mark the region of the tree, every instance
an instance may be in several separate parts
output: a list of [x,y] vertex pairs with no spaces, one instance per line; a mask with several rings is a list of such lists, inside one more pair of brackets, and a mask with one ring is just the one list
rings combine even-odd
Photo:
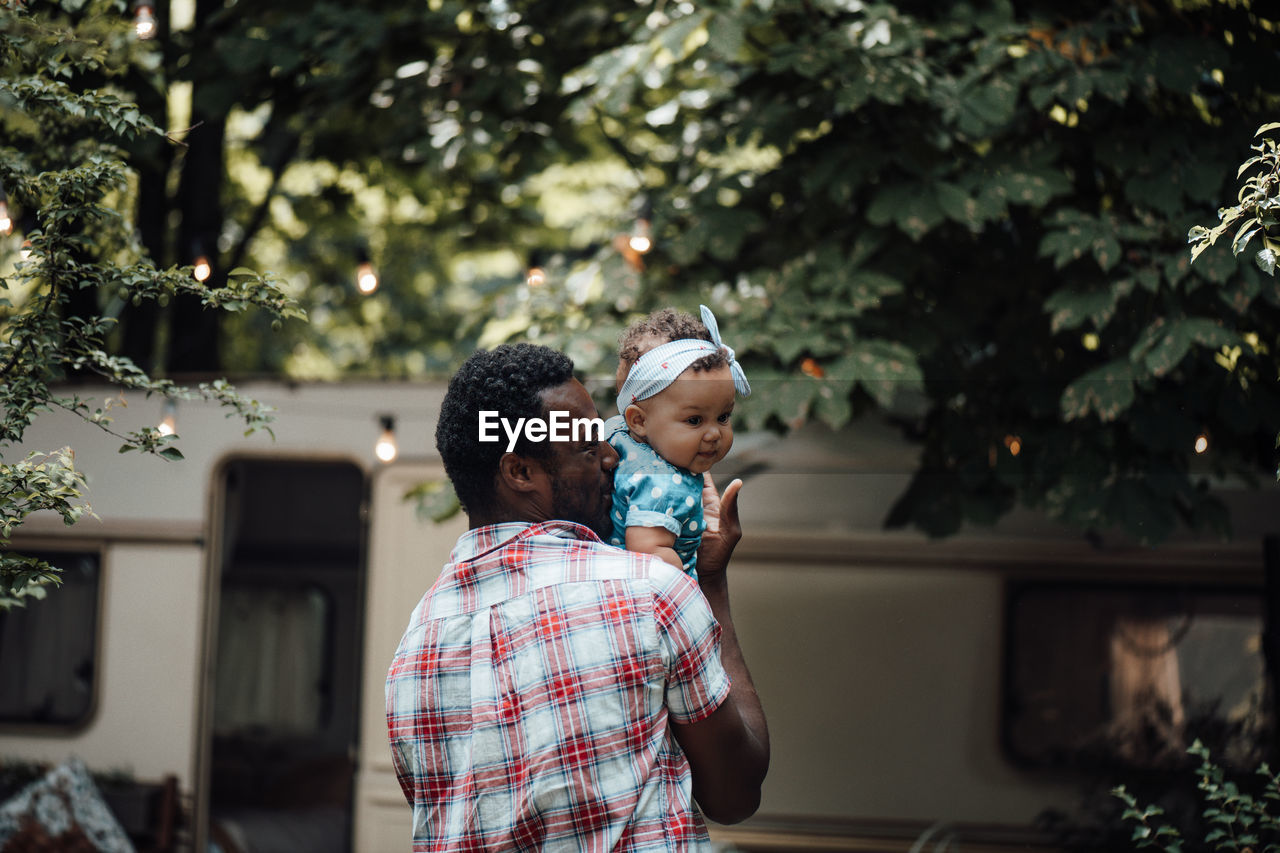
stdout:
[[[541,223],[526,180],[573,158],[598,159],[576,125],[562,119],[572,96],[559,90],[558,80],[592,56],[626,42],[625,22],[614,13],[620,2],[582,4],[433,2],[409,4],[380,0],[359,4],[294,0],[266,3],[167,0],[156,5],[158,64],[126,81],[159,124],[167,112],[187,116],[173,122],[192,127],[179,154],[163,146],[136,146],[131,159],[140,172],[141,198],[155,200],[138,214],[145,241],[153,256],[187,264],[200,252],[211,259],[211,280],[246,261],[287,272],[291,293],[313,313],[314,326],[290,325],[281,336],[257,336],[265,319],[175,312],[168,340],[219,340],[180,352],[157,352],[157,318],[144,306],[123,316],[123,351],[139,363],[163,363],[170,371],[251,370],[334,377],[347,370],[375,370],[394,375],[449,368],[456,346],[472,345],[483,329],[486,309],[514,280],[523,256],[554,230]],[[373,298],[356,292],[354,271],[367,258],[380,273],[381,287]],[[164,225],[173,211],[181,211],[183,226],[171,234]]]
[[[272,279],[246,269],[232,270],[224,287],[211,288],[193,279],[191,267],[159,268],[147,257],[134,231],[133,204],[138,185],[124,158],[123,143],[145,140],[177,145],[113,85],[129,67],[145,67],[153,57],[132,39],[119,4],[71,0],[31,10],[21,3],[0,4],[0,171],[7,212],[0,219],[5,268],[0,268],[0,401],[4,405],[0,452],[20,442],[37,414],[55,408],[66,410],[122,439],[121,452],[136,450],[170,459],[182,458],[173,436],[153,427],[117,433],[109,405],[55,390],[58,380],[92,376],[124,389],[173,398],[203,397],[227,407],[252,430],[266,425],[270,414],[220,379],[190,388],[152,375],[127,358],[109,353],[107,345],[123,305],[163,304],[180,296],[209,309],[237,312],[256,305],[279,320],[302,315]],[[64,448],[16,460],[0,459],[0,610],[43,593],[43,585],[57,580],[56,567],[11,553],[7,547],[15,530],[35,511],[53,511],[71,525],[88,510],[82,500],[83,475],[75,466],[73,449]]]
[[535,327],[566,313],[597,329],[636,307],[711,298],[760,392],[743,406],[752,425],[785,428],[813,418],[837,428],[875,407],[887,411],[922,448],[920,468],[886,520],[945,536],[967,523],[991,523],[1019,504],[1100,534],[1114,527],[1144,542],[1160,541],[1181,524],[1225,533],[1229,519],[1208,488],[1213,476],[1252,479],[1275,468],[1274,440],[1280,421],[1277,370],[1280,294],[1257,270],[1223,253],[1190,264],[1186,231],[1234,196],[1230,181],[1253,129],[1277,114],[1276,26],[1249,2],[1186,0],[1060,4],[1029,2],[939,4],[813,0],[639,7],[631,14],[630,42],[594,57],[565,82],[580,96],[572,108],[584,128],[594,122],[636,165],[653,208],[656,245],[643,274],[611,282],[592,302],[562,298],[532,313]]
[[[584,369],[608,376],[616,330],[638,310],[710,301],[760,389],[742,408],[749,425],[783,430],[812,419],[837,428],[879,408],[921,445],[921,466],[887,520],[944,535],[1026,505],[1098,533],[1115,528],[1144,541],[1160,541],[1180,524],[1224,532],[1229,522],[1208,481],[1272,471],[1279,414],[1275,363],[1277,294],[1257,270],[1212,252],[1191,266],[1185,234],[1231,198],[1230,178],[1251,132],[1276,113],[1275,26],[1245,0],[1114,0],[1062,6],[1038,0],[938,4],[816,0],[655,4],[600,0],[565,7],[547,0],[230,4],[195,0],[189,25],[176,1],[159,5],[162,61],[122,79],[152,116],[190,85],[189,148],[136,143],[140,229],[153,257],[184,264],[212,241],[214,278],[241,263],[280,270],[316,324],[253,337],[267,318],[235,316],[220,333],[255,342],[228,365],[326,377],[361,368],[399,376],[445,371],[471,348],[519,335],[565,346]],[[209,369],[155,348],[157,318],[146,301],[122,313],[115,351],[170,370]],[[655,248],[643,257],[613,238],[650,209]],[[361,298],[350,276],[365,252],[384,274],[378,294]],[[521,269],[537,254],[546,272],[542,285],[526,285]],[[188,228],[172,237],[163,226],[175,208]],[[176,324],[221,315],[172,310]]]

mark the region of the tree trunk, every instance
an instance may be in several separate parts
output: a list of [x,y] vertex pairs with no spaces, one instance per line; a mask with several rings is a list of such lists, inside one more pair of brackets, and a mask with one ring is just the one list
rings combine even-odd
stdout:
[[[182,217],[175,249],[175,262],[191,265],[200,254],[207,258],[213,270],[204,285],[211,288],[219,287],[225,280],[225,271],[219,262],[217,245],[223,222],[222,191],[224,175],[225,109],[209,103],[210,88],[198,79],[193,83],[191,124],[193,128],[186,138],[188,145],[183,163],[176,205]],[[219,345],[219,311],[204,308],[198,297],[186,296],[174,300],[170,316],[167,365],[170,375],[215,373],[221,369]],[[210,15],[223,5],[209,0],[196,0],[195,25],[198,31],[205,26]]]

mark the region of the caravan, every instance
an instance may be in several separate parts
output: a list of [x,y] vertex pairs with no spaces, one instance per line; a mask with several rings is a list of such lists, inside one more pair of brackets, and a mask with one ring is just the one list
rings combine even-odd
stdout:
[[[757,817],[711,834],[726,850],[932,850],[959,839],[967,850],[1050,850],[1056,842],[1036,822],[1048,810],[1072,811],[1095,758],[1160,761],[1125,733],[1163,720],[1162,749],[1177,751],[1197,716],[1212,709],[1240,733],[1233,746],[1246,761],[1267,679],[1261,633],[1266,611],[1263,537],[1273,532],[1276,492],[1231,494],[1237,534],[1231,543],[1183,537],[1157,548],[1092,541],[1026,512],[943,541],[882,529],[881,520],[914,471],[915,452],[888,426],[866,420],[838,434],[811,427],[790,436],[744,435],[716,475],[745,477],[741,501],[745,533],[732,567],[735,621],[769,718],[774,759]],[[387,748],[383,695],[385,672],[413,607],[443,565],[466,519],[426,520],[407,493],[444,477],[432,440],[442,384],[369,382],[333,385],[249,384],[242,391],[278,409],[274,433],[246,436],[211,404],[182,403],[174,415],[183,462],[117,454],[118,442],[65,414],[46,415],[27,433],[31,449],[74,445],[95,515],[72,527],[37,517],[20,529],[13,546],[55,558],[67,581],[44,602],[0,618],[0,761],[58,762],[75,755],[94,771],[126,770],[139,780],[175,779],[178,832],[170,849],[381,853],[408,849],[409,816]],[[159,401],[131,397],[119,422],[130,428],[161,418]],[[374,456],[381,435],[390,463]]]

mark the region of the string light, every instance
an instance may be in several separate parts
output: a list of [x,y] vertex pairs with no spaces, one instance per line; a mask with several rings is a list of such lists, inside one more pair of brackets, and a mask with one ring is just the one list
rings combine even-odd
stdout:
[[1209,448],[1209,438],[1207,433],[1200,433],[1196,438],[1194,444],[1194,449],[1196,454],[1205,454]]
[[206,255],[200,254],[196,258],[193,264],[193,277],[198,281],[203,283],[209,279],[212,271],[210,262]]
[[8,205],[7,196],[1,184],[0,186],[0,236],[7,236],[12,233],[13,227],[13,221],[11,217]]
[[157,22],[155,17],[153,4],[147,0],[137,0],[134,5],[134,14],[133,25],[136,37],[140,40],[150,40],[157,34]]
[[361,250],[358,255],[358,263],[356,271],[356,283],[358,291],[362,294],[369,295],[375,292],[379,285],[379,279],[368,255],[365,251]]
[[543,263],[542,252],[535,251],[530,253],[526,275],[526,285],[531,288],[535,288],[540,287],[546,283],[547,279],[547,274]]
[[398,455],[398,447],[394,431],[395,425],[394,417],[387,415],[381,415],[379,419],[382,431],[374,447],[374,454],[382,463],[389,463],[395,460]]
[[628,243],[631,249],[640,254],[644,254],[650,251],[653,247],[652,227],[651,223],[652,217],[652,204],[646,200],[632,230]]
[[168,436],[176,434],[176,420],[177,404],[175,400],[170,399],[166,399],[162,408],[162,417],[160,422],[157,427],[157,430],[161,435]]
[[640,254],[644,254],[650,251],[653,245],[652,236],[651,225],[649,221],[644,219],[638,219],[636,222],[628,242],[631,248]]
[[1011,434],[1004,437],[1004,445],[1009,451],[1011,455],[1017,457],[1020,453],[1022,448],[1022,444],[1019,436]]

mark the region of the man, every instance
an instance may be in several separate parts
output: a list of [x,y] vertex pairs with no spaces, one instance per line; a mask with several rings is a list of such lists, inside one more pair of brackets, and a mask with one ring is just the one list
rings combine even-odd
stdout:
[[527,429],[509,452],[506,441],[480,441],[479,412],[497,412],[510,423],[567,412],[570,419],[598,417],[595,407],[563,353],[523,343],[475,353],[451,380],[435,435],[444,464],[470,522],[439,579],[417,605],[387,678],[388,727],[397,774],[413,812],[413,850],[664,851],[709,847],[699,809],[716,822],[737,822],[755,813],[770,754],[765,720],[730,619],[725,567],[740,535],[736,509],[737,481],[720,497],[710,484],[703,497],[708,526],[699,557],[698,582],[661,560],[605,545],[617,453],[596,434],[574,441],[530,441]]

